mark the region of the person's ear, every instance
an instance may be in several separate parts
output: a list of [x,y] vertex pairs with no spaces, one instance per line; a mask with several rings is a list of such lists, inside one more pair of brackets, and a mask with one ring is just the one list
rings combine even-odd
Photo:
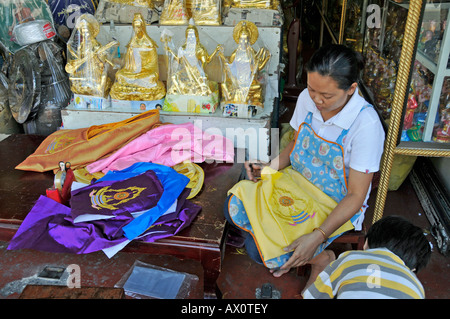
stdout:
[[369,249],[368,241],[366,238],[363,248],[363,250],[365,250]]
[[354,82],[347,91],[347,92],[348,95],[352,95],[355,91],[357,87],[357,84],[358,83]]

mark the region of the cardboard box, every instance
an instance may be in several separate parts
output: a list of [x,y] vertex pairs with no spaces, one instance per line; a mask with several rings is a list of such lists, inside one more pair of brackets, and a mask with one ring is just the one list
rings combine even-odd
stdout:
[[78,109],[87,109],[102,110],[111,108],[111,101],[110,97],[106,98],[76,94],[74,94],[73,103],[74,107]]
[[261,27],[273,27],[271,26],[281,27],[283,24],[283,17],[280,8],[278,10],[249,8],[248,9],[242,8],[236,8],[224,7],[223,12],[223,24],[229,26],[234,26],[242,20],[252,21],[256,26]]
[[134,18],[135,13],[141,13],[145,22],[149,25],[155,23],[159,22],[159,14],[157,10],[153,9],[143,6],[134,6],[115,2],[111,2],[106,0],[100,0],[98,7],[95,14],[95,18],[101,23],[110,23],[111,20],[115,23],[131,24]]
[[253,105],[244,104],[226,103],[222,103],[224,104],[221,104],[222,111],[222,115],[228,117],[232,117],[249,118],[254,117],[257,113],[258,108],[257,107]]
[[127,100],[123,100],[111,99],[111,106],[112,110],[124,111],[131,112],[144,112],[149,110],[158,109],[162,109],[162,107],[164,103],[164,99],[149,101],[141,101]]
[[166,95],[163,107],[163,111],[176,112],[196,113],[211,114],[215,112],[219,104],[219,89],[216,83],[214,92],[209,96],[187,95],[174,95],[168,94]]

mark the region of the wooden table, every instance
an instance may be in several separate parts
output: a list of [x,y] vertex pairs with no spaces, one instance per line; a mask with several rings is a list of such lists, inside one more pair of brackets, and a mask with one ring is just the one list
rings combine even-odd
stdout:
[[[223,216],[223,206],[227,192],[240,178],[243,166],[242,164],[217,163],[201,163],[205,173],[205,179],[202,191],[191,201],[201,206],[202,210],[191,225],[176,235],[153,243],[146,243],[135,241],[126,246],[123,252],[128,252],[163,255],[171,255],[181,259],[192,259],[200,261],[204,270],[204,287],[205,297],[215,297],[217,292],[216,281],[220,273],[225,243],[226,222]],[[0,142],[0,240],[7,241],[11,240],[21,223],[41,194],[45,196],[45,190],[53,185],[53,172],[40,173],[16,170],[15,167],[36,149],[45,138],[41,136],[14,134]]]

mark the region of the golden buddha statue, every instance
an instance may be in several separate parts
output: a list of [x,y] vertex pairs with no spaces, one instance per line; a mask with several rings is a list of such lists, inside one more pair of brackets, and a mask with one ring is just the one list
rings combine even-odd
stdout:
[[160,18],[160,25],[184,25],[188,24],[189,18],[185,4],[185,0],[165,0],[164,3],[162,12]]
[[184,95],[197,95],[208,96],[212,94],[213,88],[213,83],[209,81],[204,70],[207,63],[208,65],[219,49],[219,45],[216,49],[210,56],[205,47],[201,44],[197,28],[194,24],[193,19],[190,19],[190,23],[185,32],[186,38],[185,42],[178,50],[177,55],[169,45],[170,37],[164,34],[161,40],[165,45],[165,49],[169,58],[169,74],[167,94]]
[[141,14],[136,12],[132,23],[133,31],[131,39],[127,46],[127,50],[124,59],[124,66],[115,74],[115,81],[111,89],[110,94],[113,99],[126,100],[134,100],[145,101],[158,100],[163,98],[165,94],[165,86],[159,79],[159,70],[158,63],[157,44],[151,39],[147,33],[145,23]]
[[100,25],[93,15],[89,14],[83,14],[77,20],[74,31],[71,36],[67,44],[68,54],[67,62],[65,69],[69,76],[71,83],[71,89],[73,93],[77,94],[102,97],[107,97],[113,81],[108,76],[108,71],[109,67],[114,66],[112,59],[112,51],[117,48],[119,44],[117,41],[112,41],[103,47],[96,39],[100,29]]
[[223,53],[222,46],[219,51],[219,57],[223,60],[224,68],[225,81],[221,84],[222,92],[222,97],[223,103],[243,104],[252,105],[263,107],[262,98],[262,87],[257,75],[266,65],[270,58],[270,52],[265,48],[260,48],[257,53],[252,46],[256,41],[258,37],[258,31],[256,25],[249,21],[241,21],[235,27],[233,31],[233,37],[238,46],[227,60]]

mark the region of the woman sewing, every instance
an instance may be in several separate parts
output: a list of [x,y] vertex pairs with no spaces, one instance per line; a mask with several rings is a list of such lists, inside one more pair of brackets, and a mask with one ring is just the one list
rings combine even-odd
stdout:
[[350,229],[361,229],[374,171],[378,171],[384,143],[384,131],[376,111],[358,92],[358,79],[362,62],[357,54],[343,45],[329,45],[321,48],[313,55],[305,67],[307,74],[307,87],[299,96],[290,124],[296,132],[295,136],[276,158],[265,164],[250,161],[245,163],[248,179],[241,181],[231,189],[225,207],[225,215],[232,224],[248,232],[245,242],[247,252],[251,258],[269,268],[275,277],[279,277],[294,267],[311,264],[311,273],[307,287],[335,257],[333,252],[325,249],[334,239]]

